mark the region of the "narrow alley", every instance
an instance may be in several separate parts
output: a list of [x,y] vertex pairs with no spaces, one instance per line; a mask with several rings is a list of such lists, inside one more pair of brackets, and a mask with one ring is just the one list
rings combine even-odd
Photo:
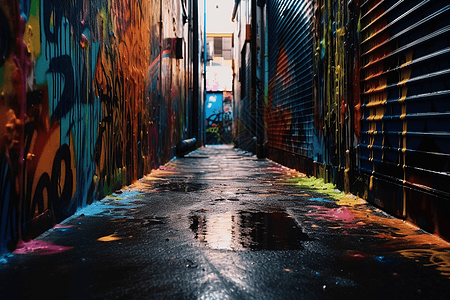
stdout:
[[0,300],[7,299],[340,299],[450,299],[450,1],[426,0],[7,0],[0,0]]
[[176,158],[135,183],[83,209],[35,239],[18,247],[16,251],[2,259],[0,270],[0,293],[3,299],[29,299],[43,296],[47,299],[407,299],[450,299],[450,244],[403,221],[392,217],[359,198],[340,192],[331,185],[247,152],[225,145],[205,146],[183,157]]

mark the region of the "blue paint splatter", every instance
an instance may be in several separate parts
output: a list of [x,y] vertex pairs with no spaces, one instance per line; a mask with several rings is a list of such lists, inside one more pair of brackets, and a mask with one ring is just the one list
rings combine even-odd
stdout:
[[394,264],[395,262],[396,261],[392,259],[384,256],[376,256],[378,257],[374,257],[374,261],[375,260],[382,263],[389,264]]
[[56,230],[60,232],[69,232],[73,231],[73,228],[53,228]]
[[0,265],[3,264],[7,264],[11,258],[15,257],[14,256],[13,254],[4,254],[6,255],[0,256]]
[[308,200],[312,201],[319,202],[333,202],[329,199],[319,198],[311,198]]
[[125,191],[120,194],[113,193],[110,197],[108,196],[99,201],[98,201],[79,210],[75,214],[75,216],[83,215],[86,216],[107,216],[123,218],[134,218],[132,217],[123,216],[127,210],[117,210],[123,208],[129,209],[142,206],[142,204],[136,204],[132,202],[139,200],[139,195],[143,194],[135,191]]

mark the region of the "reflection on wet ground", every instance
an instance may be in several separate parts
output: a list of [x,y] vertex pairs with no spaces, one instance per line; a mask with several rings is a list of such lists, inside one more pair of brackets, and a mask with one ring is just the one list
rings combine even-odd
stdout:
[[214,215],[194,215],[190,217],[191,223],[190,228],[195,234],[195,238],[202,242],[207,246],[213,249],[242,251],[247,250],[299,250],[303,249],[302,242],[310,240],[307,234],[304,233],[293,217],[284,212],[269,212],[235,211],[231,211],[222,214]]
[[158,182],[154,184],[153,185],[153,191],[156,192],[192,192],[200,190],[204,188],[204,184],[188,182],[184,181],[171,181],[167,182],[163,182],[163,183]]
[[30,299],[44,295],[50,299],[130,298],[141,299],[409,299],[450,299],[450,248],[449,244],[399,219],[394,218],[353,195],[346,195],[328,183],[266,160],[259,160],[243,152],[221,146],[202,148],[190,154],[193,159],[177,158],[127,187],[78,211],[73,217],[56,226],[44,236],[26,243],[9,256],[0,259],[0,299]]

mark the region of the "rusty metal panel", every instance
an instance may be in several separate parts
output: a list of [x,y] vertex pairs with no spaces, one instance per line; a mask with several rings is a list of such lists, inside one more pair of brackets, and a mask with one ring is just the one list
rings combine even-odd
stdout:
[[[414,0],[403,1],[399,0],[384,1],[380,0],[370,0],[361,4],[361,97],[362,101],[361,138],[359,146],[360,156],[359,160],[360,170],[373,176],[396,183],[405,187],[410,187],[446,197],[450,196],[450,118],[450,5],[448,1]],[[405,203],[405,192],[403,191],[403,210]]]
[[269,82],[268,103],[265,113],[267,124],[268,146],[274,148],[308,157],[312,157],[313,145],[313,122],[314,107],[312,75],[313,69],[313,41],[312,37],[313,17],[313,8],[312,1],[280,0],[268,2],[268,17],[267,15],[269,44],[268,53]]

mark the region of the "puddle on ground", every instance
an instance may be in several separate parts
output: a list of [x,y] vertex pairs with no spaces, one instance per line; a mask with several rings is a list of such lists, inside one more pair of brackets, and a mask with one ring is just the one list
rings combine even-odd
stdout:
[[190,228],[194,233],[196,238],[207,246],[214,249],[242,251],[247,250],[299,250],[303,249],[302,242],[310,240],[307,234],[303,233],[301,228],[293,217],[284,212],[262,212],[240,211],[232,211],[217,215],[194,215],[190,217],[191,223]]

